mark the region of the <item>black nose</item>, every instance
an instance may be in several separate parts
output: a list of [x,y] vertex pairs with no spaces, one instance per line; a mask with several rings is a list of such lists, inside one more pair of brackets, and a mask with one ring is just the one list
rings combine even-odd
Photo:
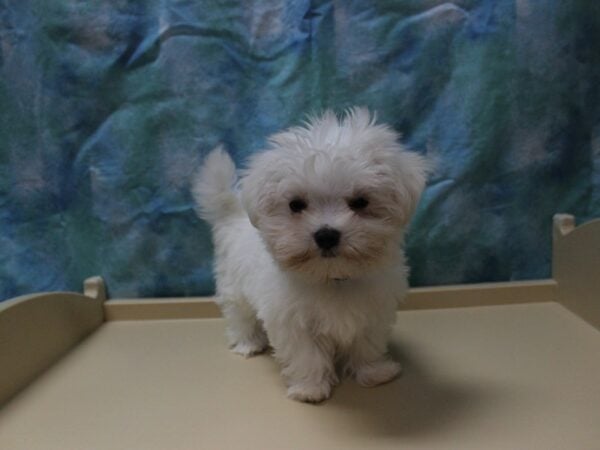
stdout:
[[315,242],[317,243],[318,247],[324,250],[329,250],[335,247],[339,244],[341,233],[337,230],[332,228],[328,228],[324,227],[315,232],[314,235]]

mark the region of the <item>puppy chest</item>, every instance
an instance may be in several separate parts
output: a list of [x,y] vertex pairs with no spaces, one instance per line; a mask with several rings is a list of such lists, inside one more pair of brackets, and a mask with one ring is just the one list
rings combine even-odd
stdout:
[[322,305],[311,312],[309,324],[312,333],[317,337],[321,337],[334,342],[339,346],[345,347],[351,344],[356,338],[364,333],[371,324],[373,317],[370,317],[367,311],[359,308],[351,308],[346,305]]

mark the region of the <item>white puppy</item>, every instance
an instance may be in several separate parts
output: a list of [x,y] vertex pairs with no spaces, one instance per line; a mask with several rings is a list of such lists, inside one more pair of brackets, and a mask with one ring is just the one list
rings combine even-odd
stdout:
[[252,158],[240,181],[241,202],[236,192],[236,170],[231,158],[219,147],[209,154],[192,188],[200,215],[212,225],[215,249],[218,301],[228,324],[228,335],[233,352],[248,356],[264,351],[271,344],[287,384],[289,397],[301,401],[318,402],[328,398],[339,374],[353,376],[360,385],[373,386],[389,381],[399,374],[401,366],[387,356],[387,343],[398,302],[407,291],[407,269],[402,248],[403,233],[426,182],[426,163],[419,155],[404,150],[398,140],[399,136],[388,126],[377,124],[367,109],[355,108],[338,117],[329,111],[299,127],[271,136],[267,149]]

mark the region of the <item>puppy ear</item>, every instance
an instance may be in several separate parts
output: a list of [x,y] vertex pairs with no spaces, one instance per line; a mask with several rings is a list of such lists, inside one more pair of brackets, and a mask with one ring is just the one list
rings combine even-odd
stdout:
[[248,168],[242,172],[242,177],[240,181],[241,197],[241,201],[252,225],[256,228],[260,228],[260,219],[261,215],[265,214],[272,197],[273,181],[273,173],[274,161],[272,161],[272,150],[254,155],[248,163]]
[[398,202],[401,208],[401,219],[403,227],[409,222],[417,206],[423,191],[426,185],[428,175],[431,171],[432,167],[431,163],[426,159],[418,154],[401,149],[396,155],[394,167],[396,183],[397,188],[396,193]]
[[258,221],[259,213],[258,215],[259,199],[261,195],[260,189],[261,187],[257,176],[247,170],[240,183],[241,189],[241,201],[251,223],[255,228],[259,227]]

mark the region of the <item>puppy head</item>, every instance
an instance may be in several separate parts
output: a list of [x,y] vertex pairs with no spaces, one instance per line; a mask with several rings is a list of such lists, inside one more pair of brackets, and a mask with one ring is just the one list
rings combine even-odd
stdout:
[[420,156],[405,151],[399,142],[399,136],[391,128],[375,122],[375,118],[365,109],[355,108],[339,118],[330,111],[299,126],[270,137],[268,149],[254,156],[242,179],[242,200],[252,223],[259,231],[271,254],[282,268],[304,274],[319,280],[356,278],[391,262],[399,251],[404,229],[416,206],[426,181],[426,163]]

